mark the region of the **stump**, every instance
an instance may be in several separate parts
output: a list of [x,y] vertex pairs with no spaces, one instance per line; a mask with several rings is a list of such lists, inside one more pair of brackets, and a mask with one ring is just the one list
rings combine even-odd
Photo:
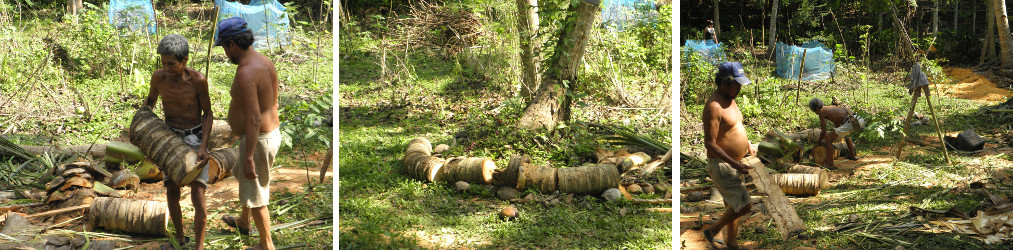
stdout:
[[240,152],[238,147],[233,147],[231,148],[226,148],[215,150],[209,154],[211,159],[208,161],[209,173],[209,179],[207,184],[212,184],[231,176],[232,169],[239,159]]
[[617,167],[612,164],[600,164],[592,166],[559,169],[557,174],[558,190],[565,193],[584,194],[589,194],[596,195],[600,194],[609,188],[613,188],[619,186],[619,175]]
[[537,166],[528,164],[524,164],[518,168],[518,176],[516,186],[517,190],[523,190],[527,188],[532,187],[539,191],[541,193],[550,194],[557,190],[557,169],[552,167]]
[[813,148],[812,153],[813,161],[818,164],[825,166],[829,164],[828,160],[833,161],[834,160],[842,155],[846,155],[850,154],[850,150],[848,148],[846,143],[834,143],[833,148],[837,150],[831,150],[834,152],[830,152],[830,157],[828,158],[825,146],[817,146]]
[[480,183],[491,184],[493,177],[493,172],[496,168],[495,162],[488,158],[468,157],[459,157],[446,161],[448,162],[441,169],[437,179],[452,183],[459,181],[463,181],[471,183]]
[[791,173],[787,173],[783,174],[774,174],[773,178],[777,184],[785,194],[806,196],[813,195],[818,195],[821,189],[820,176],[815,174]]
[[802,165],[795,165],[788,169],[785,173],[797,173],[810,174],[814,174],[818,176],[819,188],[821,189],[827,187],[829,180],[829,175],[827,170],[822,168],[808,166]]
[[166,231],[168,220],[167,207],[164,203],[152,201],[148,201],[117,198],[100,197],[95,199],[90,208],[89,215],[89,219],[92,228],[98,227],[107,229],[133,233],[160,236],[166,235]]
[[138,146],[152,162],[158,166],[162,172],[179,185],[187,185],[202,171],[197,166],[197,152],[184,142],[182,138],[171,130],[165,122],[152,112],[149,107],[145,107],[135,112],[129,130],[130,142]]

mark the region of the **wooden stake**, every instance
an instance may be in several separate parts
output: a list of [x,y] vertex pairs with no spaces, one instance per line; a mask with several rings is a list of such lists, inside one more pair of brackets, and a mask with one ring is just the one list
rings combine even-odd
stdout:
[[220,9],[217,5],[214,8],[215,12],[214,19],[212,27],[212,33],[209,39],[209,43],[207,53],[207,63],[205,71],[205,75],[206,79],[210,79],[209,75],[209,71],[211,60],[211,52],[214,46],[215,35],[217,34],[218,17]]
[[947,165],[952,165],[951,161],[948,155],[948,150],[945,145],[945,141],[942,134],[931,100],[930,91],[928,86],[923,86],[922,89],[925,93],[927,102],[936,128],[937,134],[941,143],[942,149],[943,147],[944,157],[947,161]]
[[793,112],[793,116],[792,121],[797,115],[797,106],[799,105],[799,101],[801,88],[802,75],[804,71],[804,65],[806,60],[807,50],[803,47],[803,52],[802,59],[800,63],[800,68],[797,87],[795,107],[792,108]]
[[909,111],[905,122],[904,133],[902,140],[898,144],[898,148],[896,154],[896,159],[901,160],[902,153],[904,145],[906,147],[906,142],[907,136],[910,131],[909,129],[911,121],[917,103],[917,99],[918,99],[922,92],[923,91],[914,91],[911,103],[911,107]]

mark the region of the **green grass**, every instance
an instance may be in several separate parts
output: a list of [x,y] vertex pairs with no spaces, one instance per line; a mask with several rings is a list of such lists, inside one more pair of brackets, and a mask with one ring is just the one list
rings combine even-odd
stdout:
[[[754,231],[754,227],[774,228],[773,220],[758,220],[746,225],[740,235],[740,240],[756,242],[755,248],[790,249],[801,247],[882,249],[895,247],[901,241],[908,243],[904,248],[927,249],[961,249],[1006,248],[1008,244],[986,245],[979,239],[955,233],[928,233],[914,230],[931,220],[912,215],[908,209],[912,206],[926,209],[972,211],[981,205],[984,198],[968,188],[969,183],[980,180],[987,183],[986,190],[994,194],[1008,195],[1010,190],[1001,177],[994,177],[990,173],[1013,167],[1008,155],[989,153],[977,155],[962,155],[949,152],[954,166],[948,166],[939,148],[913,145],[909,143],[905,150],[905,159],[872,169],[858,170],[832,179],[833,183],[817,196],[792,200],[797,212],[809,230],[796,237],[782,240],[776,230]],[[741,60],[754,83],[743,88],[737,101],[743,113],[750,141],[756,143],[768,130],[794,131],[818,127],[818,119],[806,106],[810,98],[818,97],[829,103],[832,96],[836,96],[859,113],[874,117],[869,121],[886,122],[902,120],[910,108],[911,98],[904,86],[908,81],[906,69],[860,70],[854,65],[838,63],[838,73],[833,81],[803,82],[801,92],[785,86],[798,86],[798,82],[784,80],[773,75],[772,63],[741,53],[732,53],[732,60]],[[939,95],[934,90],[931,97],[943,133],[954,133],[972,128],[987,139],[993,134],[1002,131],[1002,121],[997,121],[977,110],[985,104]],[[688,116],[682,119],[682,152],[703,152],[701,131],[693,128],[702,110],[702,100],[692,98],[693,93],[710,93],[713,89],[712,75],[684,75],[683,84],[707,87],[683,88]],[[874,155],[892,157],[900,134],[894,133],[881,137],[868,130],[855,139],[859,157]],[[930,125],[914,126],[908,136],[938,142],[935,126]],[[682,166],[682,179],[702,179],[708,175],[700,166]],[[942,74],[934,63],[926,63],[932,82],[946,84],[956,80]],[[927,116],[931,113],[923,95],[919,100],[915,111]],[[896,229],[890,227],[916,222],[917,227]],[[875,63],[889,66],[890,62]]]

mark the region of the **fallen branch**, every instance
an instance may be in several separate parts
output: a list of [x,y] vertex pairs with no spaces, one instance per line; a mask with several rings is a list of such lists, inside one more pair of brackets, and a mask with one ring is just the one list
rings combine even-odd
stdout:
[[87,205],[81,205],[48,211],[40,213],[29,215],[24,216],[26,219],[49,216],[70,212],[86,209],[90,207],[91,205],[89,204]]
[[670,213],[673,212],[672,208],[648,208],[645,210],[649,211],[658,212],[666,212]]

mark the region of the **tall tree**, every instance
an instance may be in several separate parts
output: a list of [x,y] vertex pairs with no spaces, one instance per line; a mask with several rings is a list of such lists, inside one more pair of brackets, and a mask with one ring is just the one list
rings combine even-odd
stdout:
[[[720,34],[720,27],[719,6],[719,2],[718,0],[714,0],[713,3],[713,10],[714,18],[713,20],[715,28],[714,27],[715,33],[715,38],[718,38]],[[717,39],[714,40],[718,41]]]
[[549,59],[547,68],[541,80],[541,84],[533,99],[526,107],[518,123],[518,127],[526,129],[534,129],[545,128],[552,131],[558,124],[568,121],[570,117],[570,106],[572,102],[572,95],[568,95],[576,90],[577,71],[580,67],[583,55],[590,36],[590,31],[594,24],[599,12],[599,0],[582,0],[575,6],[570,6],[570,15],[562,28],[554,49],[553,55]]
[[995,33],[994,11],[993,8],[994,4],[993,0],[985,0],[986,4],[986,21],[987,25],[984,42],[982,49],[982,53],[979,59],[979,64],[983,64],[986,62],[991,61],[995,59],[995,43],[994,39]]
[[519,33],[520,55],[522,76],[521,83],[520,95],[526,100],[530,99],[533,93],[537,91],[539,84],[537,57],[537,53],[541,43],[535,41],[535,36],[539,26],[539,21],[537,11],[537,0],[516,0],[517,10],[517,26]]
[[1003,68],[1013,68],[1013,35],[1010,31],[1005,3],[1005,0],[994,0],[995,21],[997,24],[997,31],[999,35],[999,42],[1001,50],[1001,63]]
[[775,42],[776,27],[777,15],[779,0],[773,0],[772,8],[770,18],[770,32],[768,41],[768,45],[771,51],[775,48]]
[[938,33],[939,17],[938,13],[939,9],[939,0],[933,0],[934,3],[932,15],[932,35],[933,37],[937,37]]

